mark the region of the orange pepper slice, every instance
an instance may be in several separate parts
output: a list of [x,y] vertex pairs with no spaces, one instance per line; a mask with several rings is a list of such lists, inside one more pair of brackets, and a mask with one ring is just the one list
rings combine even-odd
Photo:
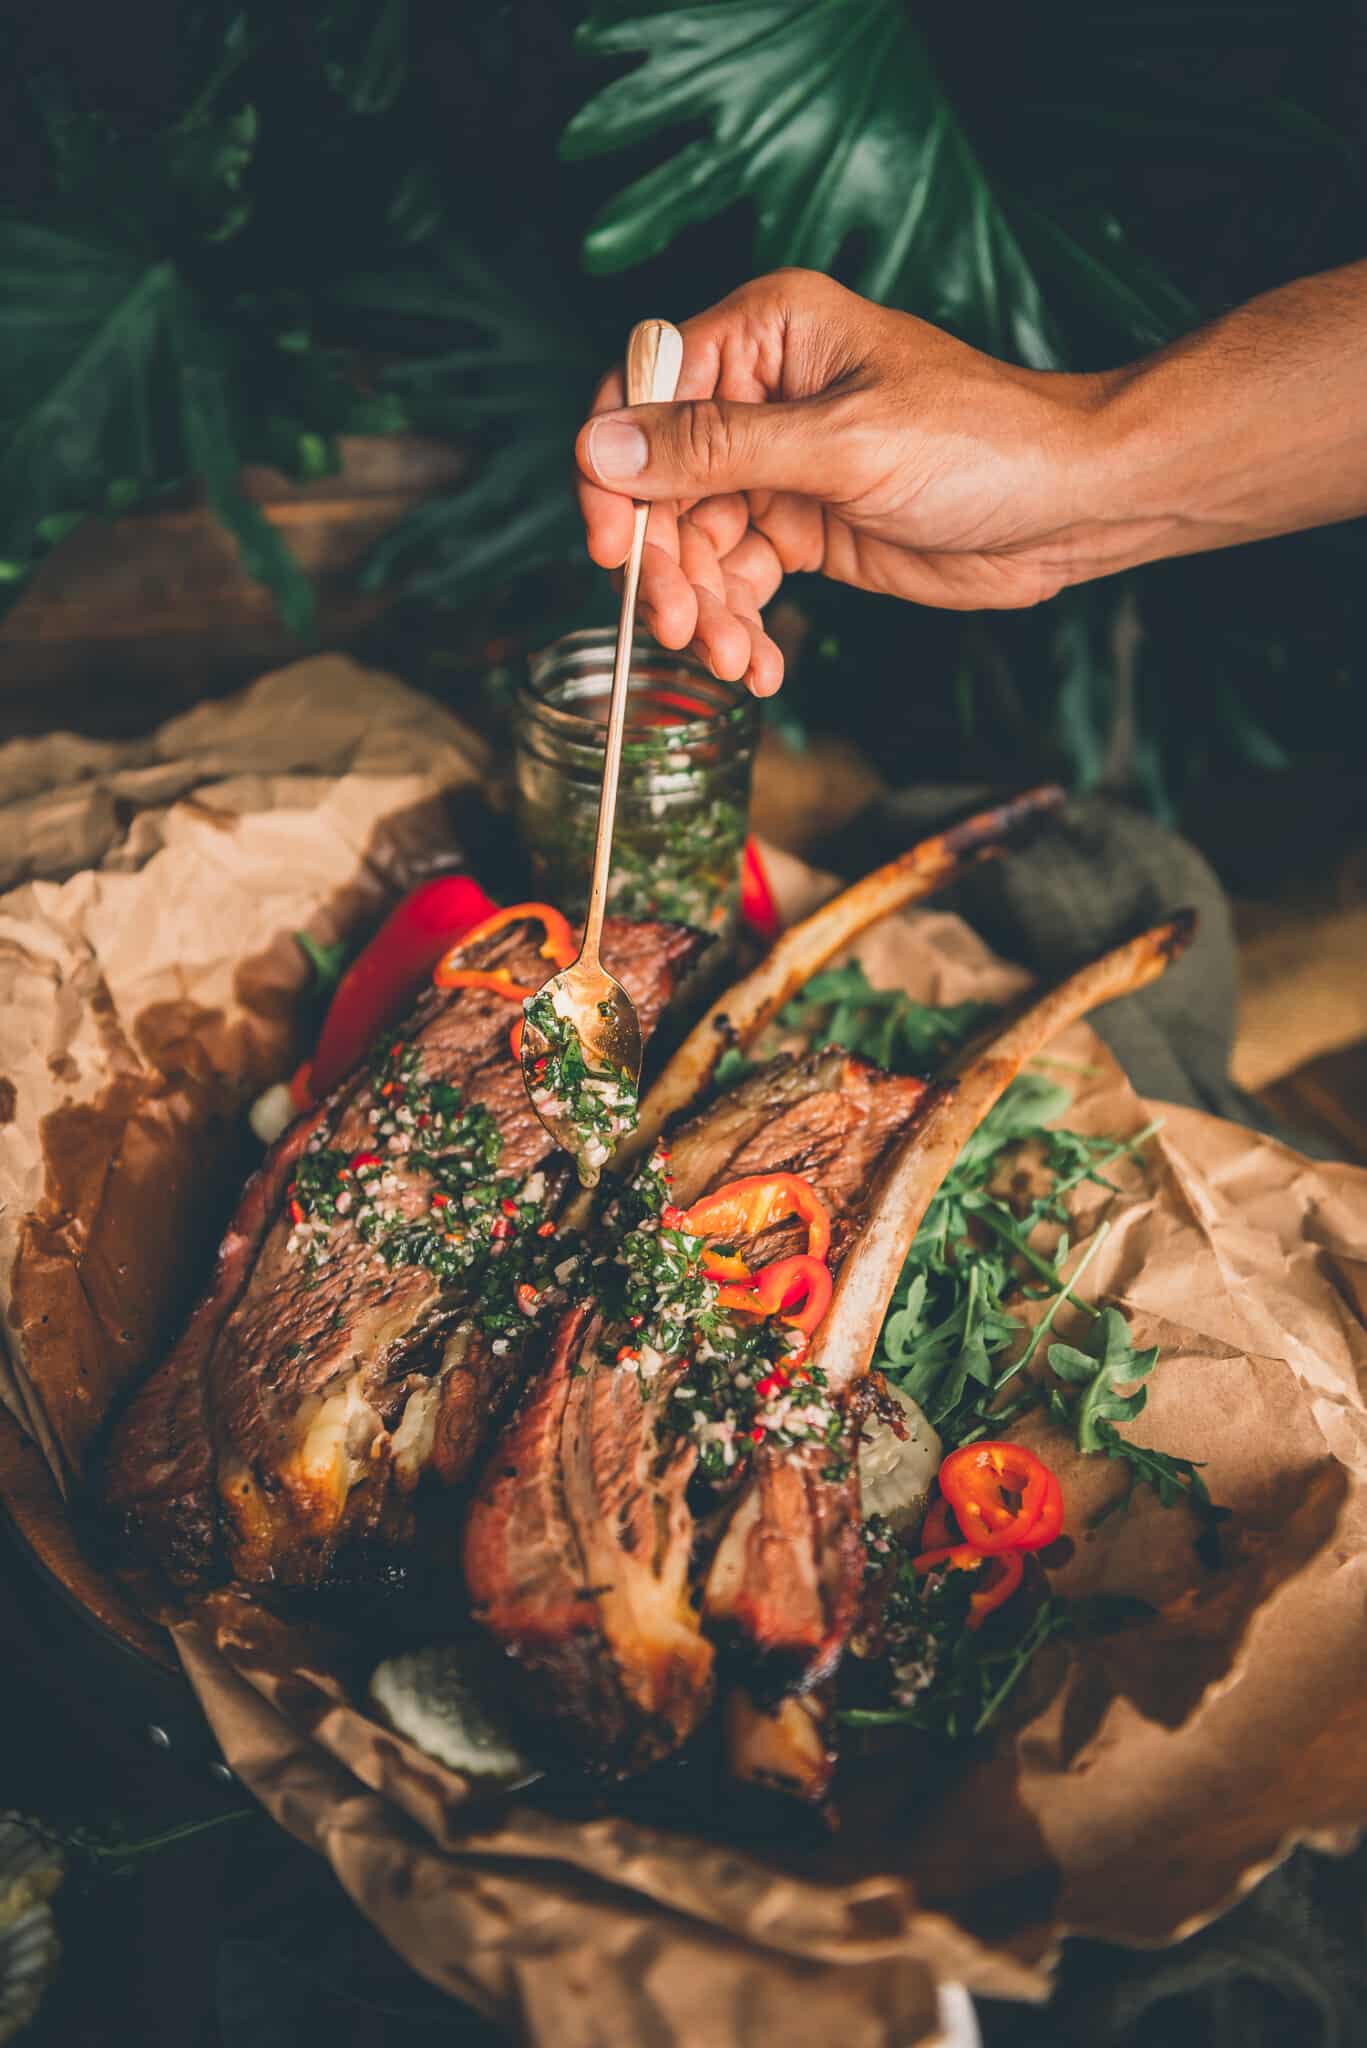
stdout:
[[[811,1184],[800,1176],[785,1173],[742,1177],[701,1198],[686,1213],[684,1228],[697,1237],[751,1237],[792,1215],[806,1222],[808,1233],[807,1256],[824,1261],[832,1242],[829,1214]],[[706,1250],[704,1269],[707,1279],[745,1281],[751,1277],[750,1270],[740,1257]]]
[[577,955],[571,927],[565,917],[549,904],[527,901],[501,909],[466,933],[438,962],[432,978],[437,987],[489,987],[511,1000],[522,1000],[536,991],[513,983],[506,970],[493,970],[501,981],[457,965],[469,948],[515,922],[532,921],[541,923],[546,934],[539,953],[559,967],[568,966]]

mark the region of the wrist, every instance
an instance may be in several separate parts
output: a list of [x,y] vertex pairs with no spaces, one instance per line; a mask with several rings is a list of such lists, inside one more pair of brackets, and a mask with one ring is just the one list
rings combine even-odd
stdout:
[[1076,584],[1170,555],[1223,544],[1218,536],[1199,537],[1200,522],[1193,496],[1193,450],[1182,430],[1182,408],[1166,401],[1159,358],[1122,370],[1068,381],[1075,386],[1070,430],[1063,444],[1065,524],[1062,539],[1066,582]]

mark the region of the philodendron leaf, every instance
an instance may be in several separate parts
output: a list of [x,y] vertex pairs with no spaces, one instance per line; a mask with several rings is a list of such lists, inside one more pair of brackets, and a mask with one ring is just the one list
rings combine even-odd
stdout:
[[669,5],[628,16],[596,14],[580,29],[579,47],[598,57],[644,52],[646,62],[591,100],[567,126],[562,149],[572,159],[636,146],[674,128],[704,122],[710,130],[626,189],[599,215],[585,242],[585,263],[595,273],[622,270],[659,253],[683,230],[744,199],[755,206],[755,263],[761,271],[792,263],[832,271],[852,235],[867,237],[865,258],[851,282],[874,299],[906,306],[1006,355],[1043,367],[1059,362],[1034,277],[938,79],[903,0],[736,0],[736,5]]
[[588,233],[584,259],[592,272],[616,272],[659,254],[682,231],[746,200],[755,210],[755,265],[762,271],[791,263],[834,272],[854,239],[863,253],[848,282],[875,299],[911,310],[998,354],[1041,367],[1058,366],[1063,355],[1045,304],[1044,278],[1057,272],[1068,292],[1084,291],[1104,318],[1121,316],[1144,338],[1164,338],[1180,326],[1181,299],[1118,239],[1088,233],[1085,246],[1054,221],[1045,235],[1031,219],[1031,244],[1044,254],[1039,268],[958,121],[905,0],[735,0],[735,4],[672,4],[600,7],[580,29],[580,48],[598,57],[644,54],[644,62],[598,94],[570,121],[561,148],[572,159],[639,146],[683,128],[707,128],[609,202]]
[[311,590],[275,531],[238,489],[239,450],[231,352],[222,336],[206,324],[173,263],[148,261],[116,243],[44,226],[0,222],[0,593],[12,600],[40,555],[83,516],[146,498],[193,479],[201,482],[214,509],[236,535],[246,571],[271,586],[287,622],[300,629],[310,621]]
[[[383,387],[418,430],[456,435],[476,453],[474,481],[423,503],[380,542],[367,564],[362,581],[369,590],[401,581],[406,593],[440,605],[461,605],[544,567],[583,559],[583,529],[573,500],[570,452],[602,361],[572,315],[544,286],[535,293],[510,289],[465,241],[445,236],[413,267],[339,280],[329,293],[329,307],[340,322],[356,321],[390,339],[398,359],[383,374]],[[532,243],[523,254],[524,274],[545,276],[545,250]]]

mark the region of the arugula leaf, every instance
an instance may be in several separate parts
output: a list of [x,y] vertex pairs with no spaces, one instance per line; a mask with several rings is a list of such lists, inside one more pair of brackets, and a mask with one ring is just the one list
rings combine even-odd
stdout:
[[[1085,1350],[1062,1342],[1051,1345],[1046,1355],[1056,1376],[1083,1389],[1068,1409],[1079,1449],[1090,1454],[1102,1449],[1101,1422],[1133,1419],[1143,1410],[1148,1392],[1140,1383],[1150,1375],[1159,1355],[1156,1346],[1142,1352],[1135,1351],[1126,1319],[1118,1309],[1108,1306],[1099,1317]],[[1137,1391],[1123,1396],[1115,1390],[1122,1385],[1134,1386]]]
[[725,1047],[717,1063],[714,1074],[714,1081],[719,1092],[729,1089],[745,1079],[756,1070],[756,1062],[750,1059],[735,1045]]
[[659,254],[684,230],[748,201],[755,215],[753,259],[760,272],[790,264],[835,271],[853,241],[863,252],[848,281],[872,298],[914,310],[987,349],[1042,368],[1063,362],[1041,281],[1052,270],[1070,291],[1084,278],[1092,297],[1155,341],[1170,338],[1188,310],[1178,294],[1130,251],[1107,215],[1093,217],[1079,240],[1054,216],[1025,222],[1044,267],[1027,256],[1011,207],[985,171],[937,75],[922,35],[902,0],[737,0],[724,7],[673,0],[645,9],[638,2],[598,7],[579,31],[579,48],[597,58],[645,53],[641,65],[605,88],[568,123],[561,149],[569,160],[631,148],[689,127],[707,130],[629,186],[601,212],[585,239],[585,264],[594,274],[623,270]]
[[[1141,1414],[1147,1399],[1146,1381],[1159,1358],[1158,1346],[1136,1351],[1127,1321],[1118,1309],[1109,1306],[1099,1316],[1085,1347],[1054,1342],[1046,1354],[1051,1371],[1066,1385],[1049,1390],[1048,1403],[1051,1417],[1072,1433],[1081,1452],[1104,1455],[1126,1467],[1128,1483],[1124,1491],[1090,1518],[1092,1528],[1128,1508],[1136,1483],[1148,1484],[1165,1508],[1187,1503],[1202,1523],[1197,1545],[1206,1563],[1218,1563],[1218,1525],[1231,1511],[1214,1506],[1200,1472],[1200,1462],[1140,1445],[1121,1435],[1115,1424]],[[1120,1387],[1132,1387],[1132,1393],[1120,1394]]]
[[920,1072],[937,1063],[989,1014],[990,1005],[969,1002],[944,1007],[918,1003],[901,991],[878,989],[871,985],[859,960],[815,974],[779,1015],[781,1028],[802,1032],[815,1043],[835,1044],[891,1070]]

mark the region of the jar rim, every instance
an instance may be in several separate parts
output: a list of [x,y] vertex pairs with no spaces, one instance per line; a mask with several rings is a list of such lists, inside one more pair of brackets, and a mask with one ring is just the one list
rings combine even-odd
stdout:
[[[587,627],[563,636],[531,656],[517,693],[529,713],[569,739],[600,735],[604,721],[552,702],[550,692],[563,684],[600,675],[592,656],[601,655],[603,695],[610,687],[616,639],[615,627]],[[757,724],[756,702],[742,684],[715,676],[687,651],[663,649],[651,636],[639,631],[635,635],[629,676],[626,733],[632,735],[632,698],[656,680],[648,674],[637,675],[638,666],[664,664],[694,680],[718,700],[704,716],[680,719],[667,729],[681,743],[700,740],[716,730]],[[660,729],[637,726],[637,732]]]

